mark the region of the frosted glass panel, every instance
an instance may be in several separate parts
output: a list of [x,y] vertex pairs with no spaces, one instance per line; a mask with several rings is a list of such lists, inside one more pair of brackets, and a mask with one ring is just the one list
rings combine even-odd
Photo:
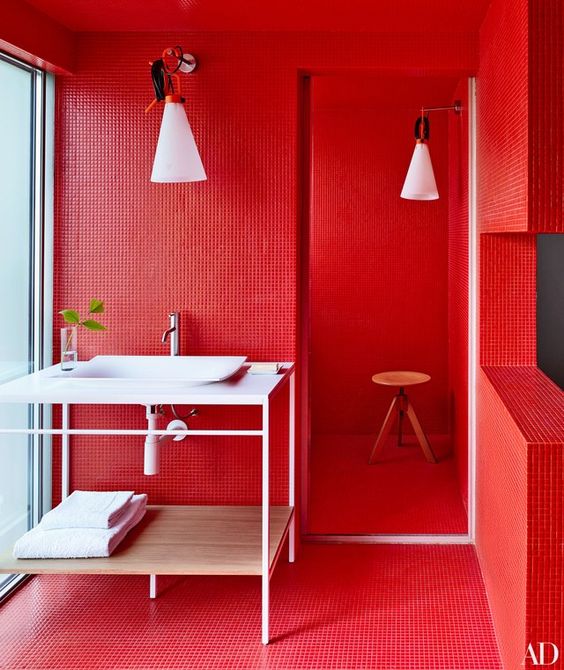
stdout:
[[[0,59],[0,90],[10,93],[3,96],[0,108],[0,312],[2,316],[0,332],[0,383],[29,372],[31,363],[32,267],[31,185],[32,163],[32,91],[33,73]],[[30,522],[29,484],[31,472],[29,438],[25,436],[8,436],[0,434],[0,553],[28,529]],[[24,405],[0,405],[0,425],[4,427],[25,427],[29,425],[28,407]],[[0,585],[7,578],[0,575]]]

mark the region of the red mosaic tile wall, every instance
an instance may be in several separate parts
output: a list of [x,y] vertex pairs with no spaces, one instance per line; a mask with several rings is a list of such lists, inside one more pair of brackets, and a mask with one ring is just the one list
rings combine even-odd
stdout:
[[533,236],[525,234],[481,234],[480,240],[480,362],[484,365],[536,365],[536,242]]
[[[514,415],[529,438],[529,527],[528,614],[527,621],[528,637],[532,640],[548,641],[558,645],[562,656],[564,647],[564,393],[541,372],[535,369],[535,375],[526,386],[530,402],[515,402]],[[559,0],[531,0],[529,4],[530,46],[529,66],[530,70],[529,96],[531,107],[530,122],[531,166],[530,231],[564,233],[562,205],[564,174],[564,140],[563,135],[564,113],[564,7]]]
[[563,511],[564,495],[564,393],[536,367],[513,367],[484,368],[484,372],[495,390],[497,396],[504,404],[527,447],[527,603],[526,640],[536,643],[543,641],[557,644],[562,650],[564,642],[564,515]]
[[[528,562],[527,585],[528,597],[527,640],[551,642],[557,645],[561,654],[564,647],[564,441],[553,444],[542,443],[529,445],[528,462],[529,477],[528,518]],[[560,417],[564,417],[564,407],[560,406]]]
[[478,219],[481,232],[518,232],[527,230],[528,160],[528,46],[527,33],[529,0],[493,0],[480,30],[480,64],[477,79],[477,130],[479,150],[479,169],[477,177],[478,199]]
[[562,122],[564,115],[564,56],[562,42],[564,31],[564,15],[561,0],[494,0],[480,31],[480,74],[477,81],[479,98],[488,100],[490,104],[479,107],[478,134],[481,147],[478,187],[482,194],[479,205],[480,228],[484,232],[564,232],[562,200],[564,175],[564,128]]
[[479,406],[477,432],[478,444],[476,470],[477,491],[476,528],[476,544],[504,666],[509,670],[517,670],[523,660],[526,647],[527,547],[527,443],[516,426],[504,403],[497,394],[483,370],[478,377],[478,390]]
[[[502,623],[517,617],[513,600],[526,585],[526,622],[524,642],[521,646],[521,661],[528,643],[551,642],[562,648],[564,619],[564,516],[563,512],[564,492],[564,393],[535,366],[483,367],[480,399],[483,410],[480,420],[478,471],[479,496],[488,510],[501,498],[511,522],[501,516],[502,526],[491,530],[503,551],[496,550],[494,542],[490,543],[487,531],[478,536],[478,548],[487,585],[488,577],[493,580],[489,592],[490,599],[499,601],[492,611],[502,643],[502,657],[504,645],[509,658],[516,643],[511,634],[511,625]],[[501,449],[510,453],[518,449],[520,474],[516,481],[513,469],[487,452],[488,444],[494,440],[501,444]],[[505,583],[515,571],[513,559],[517,542],[519,556],[522,552],[521,542],[526,540],[527,578],[511,585]],[[496,494],[495,488],[490,491],[484,490],[490,481],[496,483],[501,492],[507,487],[507,499]],[[491,411],[510,418],[509,428],[490,416]],[[478,529],[484,528],[485,508],[478,518]],[[498,513],[491,517],[491,526],[497,526]],[[526,497],[522,496],[523,479],[526,483]],[[512,535],[508,538],[503,537],[507,527]],[[507,573],[499,577],[499,565]],[[524,500],[526,504],[526,515],[522,514]]]
[[[480,64],[477,76],[477,219],[479,239],[479,338],[480,361],[482,365],[534,364],[535,328],[534,247],[522,236],[484,234],[489,231],[502,232],[526,231],[528,223],[528,137],[528,47],[527,0],[493,0],[480,30]],[[485,582],[504,667],[517,670],[523,660],[526,647],[527,585],[527,443],[485,373],[479,371],[477,392],[476,545]],[[526,288],[522,302],[523,280]]]
[[[85,34],[80,37],[76,75],[58,79],[56,111],[55,308],[83,307],[90,296],[106,299],[108,332],[81,334],[80,357],[85,359],[99,353],[165,354],[160,338],[169,309],[181,309],[184,323],[183,353],[246,354],[254,360],[286,360],[295,358],[297,225],[298,69],[369,68],[423,75],[437,71],[461,78],[476,69],[476,45],[470,35],[407,35],[242,34],[102,34]],[[151,490],[151,501],[222,500],[234,503],[258,497],[258,481],[246,473],[259,467],[259,453],[252,440],[241,441],[226,458],[224,441],[220,437],[194,449],[179,446],[169,467],[151,481],[141,475],[142,444],[125,445],[117,453],[101,440],[74,440],[72,485],[95,488],[112,482]],[[201,184],[155,185],[148,181],[162,112],[157,109],[147,116],[142,112],[152,97],[148,63],[170,44],[181,44],[199,57],[200,69],[183,80],[188,112],[209,179]],[[274,466],[275,500],[284,494],[285,470],[281,451]],[[119,424],[142,425],[141,411],[132,410],[113,417]],[[84,425],[92,416],[77,410],[73,416]]]
[[424,100],[450,100],[457,80],[448,79],[359,76],[346,75],[314,77],[312,83],[312,198],[310,224],[310,346],[311,430],[314,435],[376,434],[388,410],[394,390],[375,386],[371,380],[374,373],[389,370],[419,370],[432,375],[429,384],[408,390],[427,433],[449,433],[447,304],[448,180],[448,115],[433,116],[430,148],[440,195],[439,200],[428,202],[407,201],[399,197],[414,147],[413,125]]
[[[480,248],[481,361],[483,368],[479,399],[478,533],[477,545],[506,668],[520,667],[528,643],[553,642],[562,648],[564,620],[563,470],[562,455],[564,447],[564,394],[536,366],[536,251],[534,234],[482,234]],[[564,42],[564,6],[556,0],[531,0],[527,3],[494,0],[481,34],[481,61],[478,78],[479,90],[479,224],[481,231],[562,232],[562,127],[564,123],[562,61]],[[516,489],[515,470],[508,467],[501,452],[519,453],[519,484]],[[514,132],[506,133],[504,98],[512,108]],[[522,575],[522,540],[526,539],[527,575]],[[491,176],[496,163],[507,188]],[[508,525],[513,523],[513,537],[504,538]],[[519,580],[513,579],[516,559],[520,567]],[[522,111],[528,107],[528,123],[522,124]],[[520,605],[526,588],[526,615]],[[516,199],[508,196],[514,183]],[[507,423],[500,424],[501,407]],[[495,510],[487,526],[484,519]],[[515,636],[525,631],[521,643]],[[528,183],[524,186],[523,177],[528,173]]]
[[564,13],[562,0],[529,0],[529,33],[538,37],[529,41],[529,140],[530,144],[529,215],[528,229],[532,232],[547,233],[564,232],[563,201],[564,161]]
[[457,470],[461,493],[466,505],[468,497],[468,256],[469,250],[468,235],[468,82],[465,78],[458,85],[452,99],[462,100],[463,110],[462,115],[448,114],[449,147],[449,162],[448,265],[448,333],[449,397],[451,431],[457,464]]
[[544,374],[539,368],[531,366],[521,367],[515,366],[483,368],[498,394],[506,406],[514,422],[527,442],[532,444],[537,443],[552,444],[564,442],[564,394],[557,385]]

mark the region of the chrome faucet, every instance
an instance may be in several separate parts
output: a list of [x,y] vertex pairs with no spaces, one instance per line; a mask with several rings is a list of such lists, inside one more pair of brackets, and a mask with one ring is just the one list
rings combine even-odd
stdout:
[[162,343],[165,344],[170,335],[170,356],[179,356],[179,326],[180,316],[179,312],[172,312],[168,314],[170,322],[169,327],[162,335]]

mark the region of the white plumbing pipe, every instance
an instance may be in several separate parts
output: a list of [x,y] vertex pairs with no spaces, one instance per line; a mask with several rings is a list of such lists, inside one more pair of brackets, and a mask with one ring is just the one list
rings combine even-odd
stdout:
[[[172,420],[167,426],[166,431],[188,431],[188,425],[184,421],[180,420]],[[167,434],[169,435],[164,435],[159,438],[159,445],[173,440],[176,441],[182,441],[186,436],[185,434],[175,435]]]
[[[149,476],[158,474],[160,462],[160,446],[170,441],[180,441],[186,438],[186,434],[174,435],[168,435],[158,436],[154,434],[148,434],[145,439],[144,460],[144,474]],[[148,423],[148,431],[155,431],[157,426],[158,413],[154,411],[154,407],[148,405],[146,415]],[[184,421],[180,420],[172,420],[167,426],[166,431],[188,431],[188,426]]]
[[[145,439],[144,452],[144,474],[149,476],[158,474],[159,470],[159,455],[158,451],[159,440],[159,436],[148,434]],[[158,415],[155,406],[148,405],[146,409],[146,416],[148,424],[148,430],[157,430],[157,421]]]

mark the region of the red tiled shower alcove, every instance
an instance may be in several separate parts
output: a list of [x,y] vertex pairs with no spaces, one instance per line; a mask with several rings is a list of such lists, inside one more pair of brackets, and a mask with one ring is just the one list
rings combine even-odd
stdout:
[[[467,450],[468,280],[468,82],[453,76],[415,76],[348,72],[311,77],[310,131],[310,207],[304,217],[302,236],[306,236],[303,285],[308,359],[309,461],[308,534],[464,534],[467,529],[466,513],[468,454]],[[395,390],[375,386],[370,379],[375,372],[394,369],[419,370],[430,373],[431,382],[408,391],[439,458],[439,464],[427,464],[414,439],[407,435],[405,448],[397,449],[393,436],[379,463],[367,464],[373,441]],[[430,105],[452,103],[455,97],[462,100],[463,113],[432,113],[431,151],[441,198],[434,202],[411,202],[398,197],[413,148],[413,124],[422,101]]]

